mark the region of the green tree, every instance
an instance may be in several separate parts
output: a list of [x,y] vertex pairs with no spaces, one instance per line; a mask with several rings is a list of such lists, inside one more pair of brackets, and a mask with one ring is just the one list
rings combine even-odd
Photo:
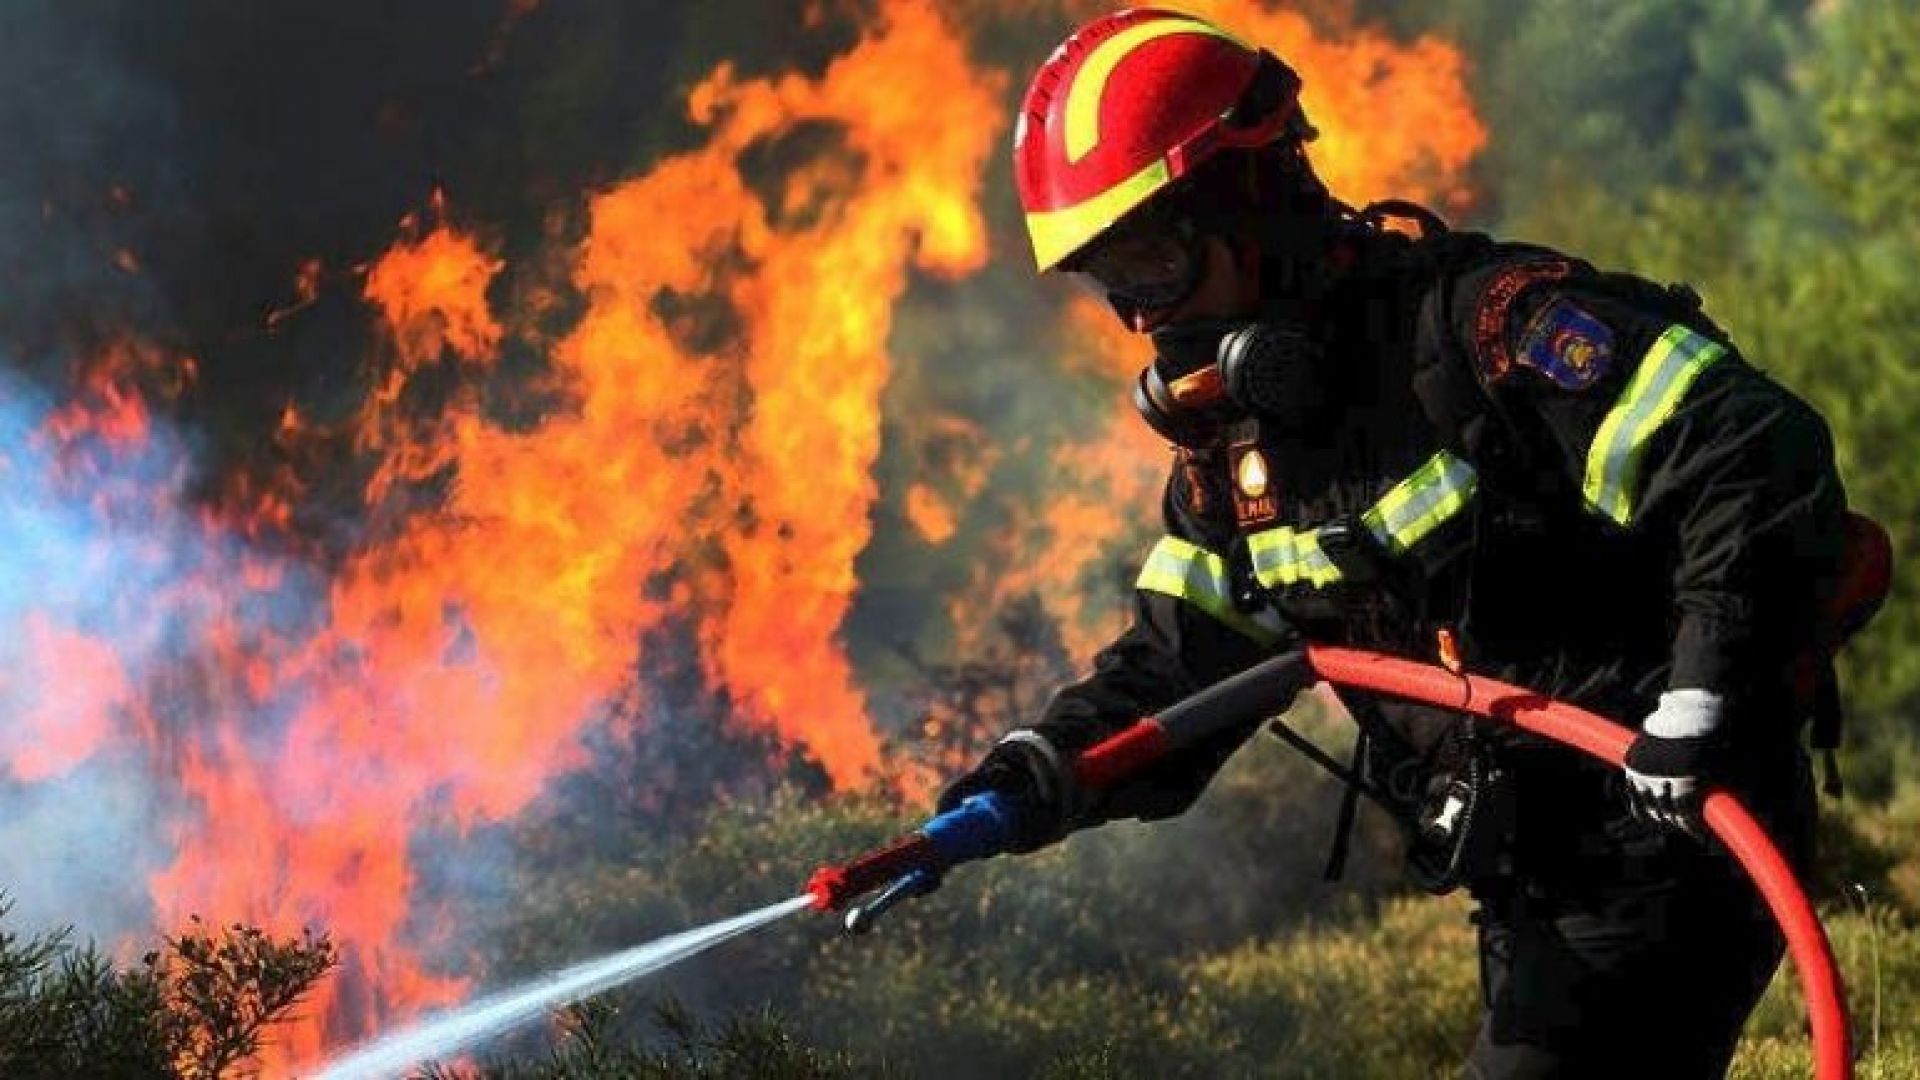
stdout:
[[1492,136],[1475,175],[1487,221],[1510,228],[1561,218],[1568,189],[1588,188],[1629,197],[1660,184],[1719,185],[1748,181],[1764,171],[1769,149],[1753,121],[1756,96],[1786,83],[1791,43],[1803,33],[1805,0],[1638,0],[1600,5],[1571,0],[1441,0],[1437,3],[1393,1],[1378,6],[1404,33],[1433,32],[1458,44],[1469,58],[1470,89]]

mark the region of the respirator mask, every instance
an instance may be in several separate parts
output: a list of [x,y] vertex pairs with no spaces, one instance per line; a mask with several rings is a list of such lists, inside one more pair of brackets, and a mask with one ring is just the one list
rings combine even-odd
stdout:
[[1219,446],[1231,426],[1242,419],[1255,418],[1271,433],[1283,436],[1305,433],[1325,418],[1328,403],[1323,384],[1324,349],[1302,326],[1287,322],[1239,319],[1190,321],[1161,328],[1152,333],[1157,358],[1139,374],[1132,394],[1137,411],[1157,433],[1188,450]]

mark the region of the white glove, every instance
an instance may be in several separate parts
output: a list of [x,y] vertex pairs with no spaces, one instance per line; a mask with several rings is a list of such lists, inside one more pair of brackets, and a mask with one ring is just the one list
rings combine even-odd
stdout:
[[1663,692],[1656,710],[1647,718],[1624,760],[1629,807],[1638,819],[1651,820],[1700,838],[1706,834],[1700,815],[1707,779],[1723,747],[1721,728],[1723,697],[1713,692],[1696,688]]

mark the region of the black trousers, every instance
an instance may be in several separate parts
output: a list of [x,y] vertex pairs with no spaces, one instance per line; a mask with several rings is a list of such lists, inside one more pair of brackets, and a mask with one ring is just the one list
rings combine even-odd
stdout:
[[[1747,1019],[1766,989],[1784,953],[1784,940],[1757,890],[1717,841],[1702,843],[1615,815],[1580,840],[1545,826],[1520,845],[1521,863],[1546,868],[1475,883],[1484,1013],[1464,1071],[1468,1080],[1577,1080],[1630,1077],[1640,1080],[1722,1080]],[[1745,801],[1802,876],[1813,865],[1816,798],[1804,757],[1798,755],[1740,785],[1753,796]]]
[[1766,988],[1782,954],[1784,941],[1746,883],[1714,875],[1704,879],[1675,880],[1618,893],[1601,902],[1568,904],[1524,894],[1486,899],[1478,912],[1484,1015],[1464,1073],[1471,1080],[1574,1080],[1633,1077],[1637,1080],[1717,1080],[1725,1075],[1745,1021]]

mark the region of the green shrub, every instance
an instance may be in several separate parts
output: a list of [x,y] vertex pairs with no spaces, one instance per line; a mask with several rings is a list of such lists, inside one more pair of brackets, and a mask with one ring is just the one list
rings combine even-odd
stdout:
[[186,932],[170,938],[132,967],[119,969],[91,945],[75,945],[64,932],[25,938],[0,929],[0,1075],[27,1080],[84,1076],[104,1080],[211,1080],[242,1073],[272,1025],[283,1019],[336,961],[328,938],[310,932],[297,939],[277,940],[254,928],[237,925],[213,930],[194,920]]
[[1470,904],[1457,894],[1446,899],[1406,898],[1387,903],[1374,923],[1310,928],[1273,943],[1253,944],[1193,964],[1190,995],[1216,1018],[1216,1027],[1233,1047],[1219,1075],[1410,1078],[1454,1075],[1475,1030],[1480,999],[1473,936],[1466,917]]

